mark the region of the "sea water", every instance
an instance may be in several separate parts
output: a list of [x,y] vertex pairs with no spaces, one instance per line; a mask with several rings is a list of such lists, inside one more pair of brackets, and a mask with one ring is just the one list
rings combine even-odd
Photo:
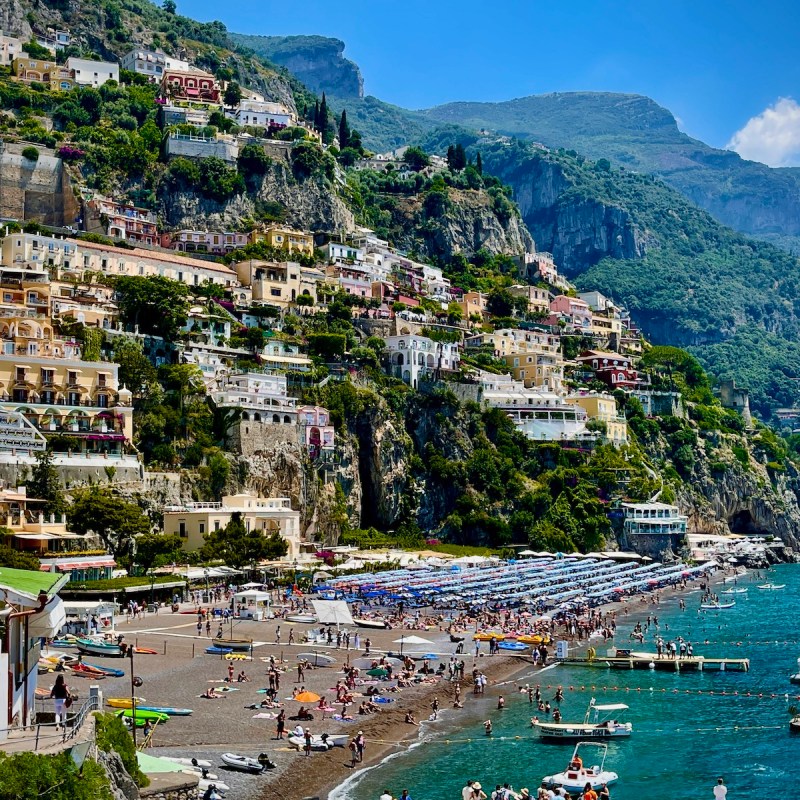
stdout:
[[[581,720],[592,696],[600,703],[621,702],[631,706],[625,719],[633,723],[633,736],[609,745],[605,768],[619,773],[619,782],[610,788],[613,800],[639,800],[657,795],[682,800],[713,797],[712,789],[719,775],[725,778],[729,798],[786,796],[800,774],[800,737],[790,735],[788,710],[800,688],[788,682],[800,656],[800,566],[782,564],[759,581],[748,575],[737,584],[748,589],[748,594],[722,595],[720,599],[737,601],[732,609],[698,612],[701,594],[696,590],[683,595],[687,608],[681,612],[677,598],[665,600],[654,610],[632,601],[629,615],[619,615],[616,645],[655,652],[654,638],[657,632],[666,640],[681,636],[693,642],[695,655],[751,659],[750,672],[675,672],[558,666],[547,670],[525,673],[481,700],[468,695],[465,710],[446,712],[439,721],[424,725],[418,745],[398,752],[378,766],[354,776],[330,795],[333,800],[376,800],[386,787],[396,797],[406,787],[415,800],[456,800],[466,779],[479,780],[488,796],[497,783],[510,782],[517,791],[526,786],[534,797],[542,777],[563,770],[575,745],[542,743],[532,732],[529,721],[536,712],[525,696],[514,691],[516,683],[541,683],[543,698],[552,701],[556,685],[564,686],[563,719],[568,721]],[[650,611],[659,618],[658,632],[651,626],[642,645],[628,638],[635,621]],[[786,583],[784,590],[758,590],[758,582]],[[506,709],[498,712],[496,694],[503,690]],[[493,736],[484,736],[483,720],[493,721]],[[600,654],[609,646],[600,640],[592,641]],[[716,592],[732,587],[717,585]]]

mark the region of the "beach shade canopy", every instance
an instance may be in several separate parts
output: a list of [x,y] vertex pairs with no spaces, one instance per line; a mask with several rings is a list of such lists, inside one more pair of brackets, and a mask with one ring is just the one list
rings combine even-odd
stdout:
[[372,677],[385,677],[388,673],[387,669],[381,668],[375,668],[367,671],[366,674]]
[[297,694],[294,698],[294,700],[303,703],[310,703],[317,702],[321,699],[320,696],[313,692],[309,691],[304,691]]
[[412,636],[405,636],[393,642],[394,643],[400,644],[400,652],[402,653],[404,645],[431,645],[435,643],[431,641],[418,636],[410,635]]
[[330,601],[313,599],[312,604],[314,608],[316,616],[321,624],[348,625],[354,625],[352,616],[346,602],[339,600]]
[[533,556],[538,554],[534,551],[527,549],[529,550],[524,550],[518,553],[519,556]]

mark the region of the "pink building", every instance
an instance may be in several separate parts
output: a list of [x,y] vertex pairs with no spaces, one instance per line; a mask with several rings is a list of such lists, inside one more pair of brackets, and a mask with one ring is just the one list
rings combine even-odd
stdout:
[[585,330],[588,334],[591,330],[592,318],[592,314],[591,309],[585,301],[565,295],[559,295],[550,302],[550,311],[570,319],[575,328],[581,330]]
[[175,232],[162,234],[160,246],[180,252],[193,253],[208,253],[218,255],[224,255],[247,245],[248,241],[248,233],[182,230]]
[[368,298],[372,297],[372,283],[369,272],[364,268],[353,265],[348,265],[338,264],[328,268],[328,275],[336,280],[343,291],[350,295],[359,297]]
[[87,218],[87,231],[92,229],[90,217],[103,225],[108,236],[128,241],[151,245],[158,244],[157,218],[155,213],[149,210],[98,196],[88,201]]
[[298,423],[301,427],[304,442],[309,451],[312,458],[316,458],[324,451],[332,450],[334,446],[335,431],[333,426],[330,422],[330,414],[327,409],[317,406],[302,406],[297,409],[297,415]]

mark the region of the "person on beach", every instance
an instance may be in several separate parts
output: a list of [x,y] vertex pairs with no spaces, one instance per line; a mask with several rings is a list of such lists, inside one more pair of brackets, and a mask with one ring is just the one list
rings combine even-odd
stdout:
[[498,698],[497,707],[498,710],[503,710],[505,707],[505,700],[504,698],[501,694]]
[[414,726],[418,726],[420,724],[416,720],[414,714],[410,711],[405,714],[405,720],[406,724],[410,724]]
[[54,709],[56,726],[56,730],[66,728],[68,701],[71,701],[71,695],[67,686],[63,675],[58,675],[49,695],[54,701]]
[[487,736],[491,736],[492,734],[492,724],[491,720],[487,720],[483,723],[484,725],[485,735]]
[[379,800],[394,800],[393,796],[391,794],[388,789],[389,788],[385,788],[383,794],[381,794]]
[[281,709],[277,717],[276,722],[276,740],[282,740],[284,736],[285,731],[286,715],[285,710]]
[[228,675],[227,680],[228,684],[233,682],[234,668],[233,664],[229,662],[228,667]]
[[365,749],[365,740],[364,736],[363,731],[359,730],[355,739],[357,754],[357,759],[359,763],[363,761],[363,757]]
[[305,753],[306,757],[310,757],[311,753],[312,741],[312,735],[309,728],[306,728],[304,732],[304,745]]
[[478,782],[473,782],[471,789],[471,793],[468,797],[472,800],[487,800],[487,795],[482,790],[482,785]]
[[469,800],[472,796],[472,787],[475,781],[468,779],[462,789],[462,800]]
[[716,784],[713,789],[714,796],[715,800],[726,800],[727,794],[727,788],[724,784],[724,780],[723,777],[719,777]]

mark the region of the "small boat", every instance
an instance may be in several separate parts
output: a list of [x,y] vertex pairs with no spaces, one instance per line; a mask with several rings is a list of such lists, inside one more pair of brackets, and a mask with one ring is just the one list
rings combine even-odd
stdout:
[[628,722],[621,722],[611,717],[616,713],[626,711],[630,708],[623,703],[613,704],[599,704],[592,698],[582,723],[559,722],[539,722],[533,725],[542,740],[557,741],[578,741],[600,739],[612,739],[630,737],[632,730],[632,724]]
[[224,753],[221,757],[224,764],[230,769],[253,774],[258,774],[264,771],[265,767],[261,760],[232,753]]
[[793,717],[790,721],[789,726],[791,733],[800,733],[800,715],[798,715]]
[[732,594],[745,594],[748,592],[748,588],[735,588],[724,590],[720,593],[729,595]]
[[193,713],[193,709],[183,708],[166,707],[139,705],[137,703],[137,712],[142,711],[154,712],[167,715],[168,716],[188,716]]
[[87,639],[79,639],[75,644],[80,653],[89,655],[111,657],[123,657],[122,647],[118,644],[94,641]]
[[518,652],[523,652],[528,650],[529,646],[521,642],[515,641],[517,642],[501,642],[498,644],[498,648],[504,650]]
[[[320,735],[315,735],[311,737],[311,751],[326,751],[332,748],[333,744],[329,742],[327,737],[324,738]],[[305,750],[305,737],[297,736],[290,736],[288,740],[290,744],[297,748],[299,750]]]
[[760,585],[759,584],[757,588],[761,590],[780,590],[785,588],[785,584],[778,584],[768,583],[766,584]]
[[158,654],[157,650],[151,648],[141,647],[134,647],[132,651],[136,654]]
[[357,627],[375,629],[386,629],[387,626],[385,621],[380,619],[374,619],[354,618],[353,621]]
[[[113,708],[124,709],[130,709],[132,706],[132,700],[129,696],[124,698],[109,698],[105,701],[107,705]],[[144,698],[136,698],[137,707],[146,702]]]
[[[166,722],[170,719],[167,714],[159,712],[146,710],[137,707],[135,713],[137,724],[139,720],[146,721],[144,720],[156,721],[162,723]],[[118,712],[117,715],[129,719],[133,717],[134,713],[133,708],[128,708]]]
[[717,610],[730,608],[735,606],[735,601],[730,601],[726,603],[713,602],[711,603],[705,603],[701,604],[700,608],[708,610]]
[[168,760],[178,764],[185,765],[192,767],[208,769],[212,767],[212,762],[207,760],[194,758],[190,758],[168,757]]
[[309,614],[299,614],[290,614],[285,616],[284,620],[288,622],[304,624],[313,624],[317,622],[317,617]]
[[499,632],[490,632],[485,632],[477,633],[472,637],[474,641],[490,641],[494,639],[498,641],[503,641],[506,637],[505,633]]
[[517,641],[525,644],[534,645],[539,645],[543,643],[549,643],[549,637],[540,635],[532,635],[526,634],[517,636]]
[[[604,770],[604,764],[608,748],[607,744],[599,742],[589,742],[581,741],[576,744],[570,763],[563,772],[544,777],[543,782],[548,789],[557,786],[563,787],[565,791],[571,794],[581,794],[588,782],[595,791],[601,788],[603,784],[611,785],[617,782],[618,778],[617,773]],[[600,764],[589,767],[583,765],[583,759],[579,752],[587,753],[587,749],[593,747],[602,749]]]
[[249,652],[252,648],[252,640],[248,639],[217,639],[214,646],[221,648],[226,648],[230,651],[243,652]]
[[205,654],[222,655],[228,655],[232,653],[232,648],[228,647],[221,647],[213,645],[205,649]]
[[73,636],[66,636],[68,637],[54,639],[48,643],[48,647],[58,648],[60,649],[75,648],[77,639]]
[[335,663],[336,659],[333,657],[326,654],[315,652],[302,652],[297,655],[297,660],[305,661],[314,666],[326,666]]

